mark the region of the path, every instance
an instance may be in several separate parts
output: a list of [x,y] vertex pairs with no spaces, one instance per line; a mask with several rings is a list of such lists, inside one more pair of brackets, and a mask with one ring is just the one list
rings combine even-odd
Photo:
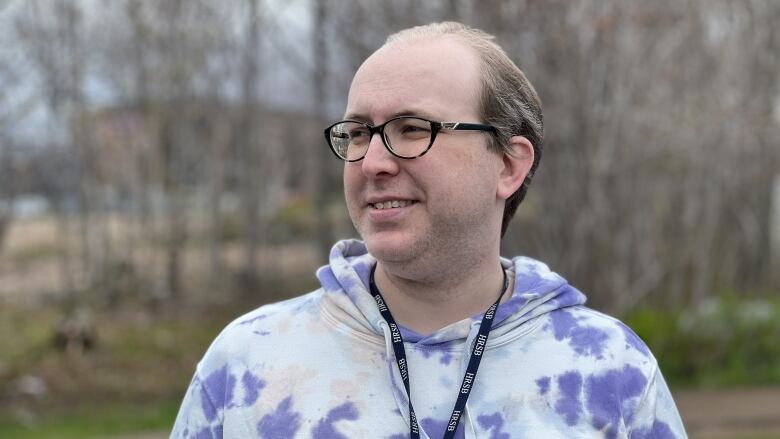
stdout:
[[762,387],[721,390],[691,390],[675,392],[675,398],[684,420],[689,436],[694,439],[776,438],[780,439],[780,387],[763,388]]

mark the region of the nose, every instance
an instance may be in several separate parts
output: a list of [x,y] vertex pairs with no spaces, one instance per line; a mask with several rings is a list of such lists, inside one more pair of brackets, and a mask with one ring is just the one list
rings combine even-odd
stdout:
[[399,169],[398,159],[390,153],[385,144],[380,133],[374,133],[371,137],[367,151],[365,156],[361,162],[361,168],[364,174],[368,177],[375,177],[385,175],[394,175],[398,173]]

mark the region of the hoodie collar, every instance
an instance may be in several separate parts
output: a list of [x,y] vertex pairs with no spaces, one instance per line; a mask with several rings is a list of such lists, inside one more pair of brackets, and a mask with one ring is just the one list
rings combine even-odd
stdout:
[[[317,271],[317,276],[326,294],[323,298],[325,306],[338,308],[341,323],[353,330],[383,336],[382,325],[384,321],[368,288],[368,280],[371,268],[377,261],[367,251],[365,244],[358,240],[342,240],[335,244],[330,253],[330,263]],[[521,256],[501,260],[505,269],[514,268],[515,280],[511,298],[499,306],[494,323],[495,336],[512,333],[514,329],[531,319],[558,309],[585,303],[585,296],[567,283],[565,279],[550,270],[545,264],[530,258]],[[407,329],[402,332],[404,340],[414,343],[437,344],[467,339],[472,327],[480,323],[483,312],[451,324],[427,336],[421,335]]]

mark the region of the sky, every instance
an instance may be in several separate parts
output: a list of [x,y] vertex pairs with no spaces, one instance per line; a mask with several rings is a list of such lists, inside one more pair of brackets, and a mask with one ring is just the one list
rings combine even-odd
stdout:
[[[310,0],[263,0],[271,10],[273,19],[277,22],[277,36],[288,43],[283,45],[267,43],[263,50],[274,55],[279,62],[271,62],[263,65],[263,76],[257,86],[261,100],[272,106],[290,110],[306,111],[312,107],[311,92],[301,87],[311,73],[309,69],[301,69],[288,60],[304,61],[311,60],[310,31],[311,27]],[[20,144],[46,144],[53,138],[64,135],[62,127],[58,127],[55,120],[37,95],[38,78],[32,74],[33,70],[26,66],[26,55],[21,45],[14,39],[14,17],[20,13],[26,0],[0,0],[0,63],[11,63],[19,74],[18,80],[8,90],[6,98],[10,108],[27,108],[20,119],[9,127],[11,139]],[[117,99],[116,93],[93,75],[86,80],[85,93],[90,104],[94,107],[112,105]],[[87,22],[101,18],[104,7],[99,0],[76,0],[83,4]],[[0,109],[0,115],[7,114],[4,109]],[[236,17],[237,22],[245,17]]]

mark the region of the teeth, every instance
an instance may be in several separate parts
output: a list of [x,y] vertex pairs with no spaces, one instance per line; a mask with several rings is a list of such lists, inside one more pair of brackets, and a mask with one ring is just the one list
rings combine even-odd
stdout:
[[413,203],[412,201],[404,200],[393,200],[390,201],[374,203],[373,206],[376,209],[385,209],[405,207]]

